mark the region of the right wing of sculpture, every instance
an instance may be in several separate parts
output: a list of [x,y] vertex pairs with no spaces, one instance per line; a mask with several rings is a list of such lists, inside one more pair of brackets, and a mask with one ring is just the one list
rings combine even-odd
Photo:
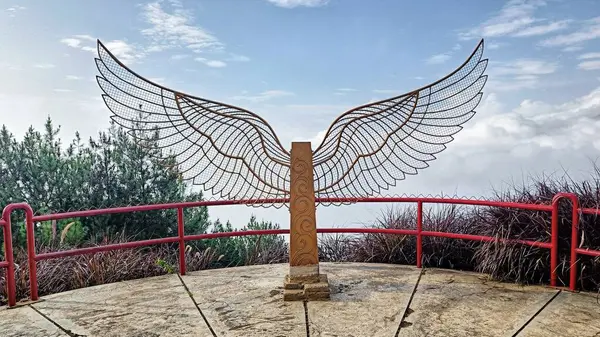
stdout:
[[315,192],[317,197],[326,198],[358,198],[372,196],[391,186],[395,186],[396,182],[429,166],[428,162],[435,159],[437,154],[444,150],[453,137],[475,113],[474,109],[481,100],[483,88],[487,78],[484,74],[488,60],[482,59],[483,51],[483,39],[465,63],[449,75],[429,85],[402,95],[360,106],[345,113],[335,120],[327,132],[322,143],[313,153]]
[[183,178],[203,187],[214,195],[231,200],[250,200],[287,198],[289,193],[289,178],[290,154],[282,146],[271,127],[260,117],[246,110],[226,104],[184,94],[161,86],[139,76],[123,64],[98,40],[98,56],[95,61],[101,75],[96,78],[104,93],[102,98],[113,114],[112,119],[138,141],[143,142],[155,136],[159,145],[152,144],[152,148],[171,153],[171,158],[164,153],[159,159],[175,158],[175,163]]

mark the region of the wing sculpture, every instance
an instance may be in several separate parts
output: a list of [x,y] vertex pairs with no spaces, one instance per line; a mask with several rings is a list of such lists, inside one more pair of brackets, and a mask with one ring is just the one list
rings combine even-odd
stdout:
[[377,194],[383,189],[387,189],[409,175],[417,174],[417,170],[429,167],[428,162],[435,159],[435,155],[444,150],[453,137],[475,113],[474,109],[479,104],[487,77],[484,73],[487,65],[487,59],[483,59],[483,39],[465,63],[449,75],[436,82],[403,95],[357,107],[345,113],[335,120],[326,134],[322,143],[313,153],[315,189],[316,197],[324,198],[365,197]]
[[[98,55],[96,62],[100,74],[97,78],[106,104],[113,113],[112,119],[136,139],[142,142],[153,136],[157,137],[160,150],[170,150],[184,178],[202,186],[214,195],[231,200],[288,199],[290,187],[290,152],[283,147],[272,129],[263,119],[251,112],[234,106],[189,95],[169,89],[145,79],[127,68],[98,41]],[[403,95],[361,106],[346,112],[334,121],[321,144],[313,153],[314,182],[316,198],[356,198],[372,196],[427,167],[462,128],[463,124],[475,114],[474,110],[480,101],[487,76],[483,75],[488,62],[483,57],[483,39],[465,63],[449,75],[434,83]],[[281,202],[269,205],[281,206]]]
[[98,41],[98,57],[96,62],[100,75],[96,79],[104,93],[102,98],[113,114],[111,118],[137,140],[142,142],[158,134],[158,147],[163,150],[169,150],[175,159],[183,178],[203,187],[214,195],[231,200],[255,200],[289,197],[289,179],[290,153],[281,144],[271,127],[260,117],[244,109],[178,92],[154,83],[139,76],[124,65]]

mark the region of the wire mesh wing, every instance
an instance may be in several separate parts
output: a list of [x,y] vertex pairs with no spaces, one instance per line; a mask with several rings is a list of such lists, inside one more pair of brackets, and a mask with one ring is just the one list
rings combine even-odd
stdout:
[[343,114],[331,125],[322,143],[313,153],[315,188],[316,196],[322,198],[365,197],[377,194],[383,189],[387,189],[409,175],[417,174],[417,170],[429,167],[428,162],[435,159],[435,155],[444,150],[453,137],[474,114],[474,110],[481,100],[483,87],[488,77],[484,73],[488,62],[483,58],[483,39],[465,63],[449,75],[434,83],[406,94],[358,107]]
[[249,200],[283,198],[288,197],[290,154],[282,146],[271,127],[260,117],[241,108],[184,94],[161,86],[139,76],[124,65],[98,40],[98,56],[96,62],[100,75],[96,79],[104,93],[102,98],[113,114],[111,118],[138,141],[143,142],[154,136],[152,148],[171,153],[160,158],[165,160],[174,158],[183,178],[203,187],[215,196],[232,200]]

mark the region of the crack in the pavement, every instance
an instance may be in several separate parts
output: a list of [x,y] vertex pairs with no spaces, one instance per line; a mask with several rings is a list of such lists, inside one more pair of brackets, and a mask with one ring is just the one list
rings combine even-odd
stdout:
[[63,327],[53,320],[48,316],[43,313],[36,308],[31,305],[27,305],[37,313],[50,322],[58,328],[69,336],[72,337],[86,337],[86,335],[81,335],[73,332]]
[[308,315],[308,305],[307,301],[303,301],[304,310],[305,318],[306,336],[309,337],[310,337],[310,327]]
[[[412,313],[412,309],[409,308],[411,304],[419,284],[419,283],[425,269],[421,269],[421,270],[410,297],[403,314],[400,322],[397,329],[396,334],[395,332],[395,337],[398,337],[401,329],[402,327],[406,327],[411,325],[413,325],[408,322],[405,322],[405,318],[409,315],[408,314]],[[411,310],[410,312],[408,311]]]
[[523,326],[522,326],[514,333],[512,337],[516,337],[537,317],[554,299],[563,291],[559,290],[540,308],[540,309],[525,322]]
[[181,276],[182,275],[177,274],[177,275],[181,282],[188,295],[193,302],[201,316],[205,322],[213,336],[213,337],[217,337],[216,333],[215,332],[197,303],[193,296],[193,295],[183,280]]

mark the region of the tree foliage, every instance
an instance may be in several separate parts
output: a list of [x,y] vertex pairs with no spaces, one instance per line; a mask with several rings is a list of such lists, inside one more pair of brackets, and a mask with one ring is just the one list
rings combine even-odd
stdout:
[[[0,206],[15,202],[28,202],[37,213],[54,213],[121,206],[187,201],[200,201],[203,193],[191,192],[182,181],[176,167],[169,168],[159,164],[155,159],[161,150],[157,147],[158,133],[140,143],[113,124],[107,131],[100,132],[96,139],[90,138],[86,145],[78,133],[68,146],[59,138],[60,128],[53,125],[49,117],[42,132],[29,128],[22,141],[18,141],[4,125],[0,131]],[[68,228],[71,243],[78,238],[96,242],[105,236],[117,233],[141,239],[170,236],[177,232],[177,219],[175,210],[115,214],[73,219],[57,223],[36,224],[36,237],[45,240],[57,240],[62,229],[69,223],[75,221],[77,225],[72,225]],[[209,226],[207,209],[203,207],[185,209],[186,233],[204,233]],[[22,213],[13,217],[13,237],[16,244],[25,243]]]
[[[249,235],[235,237],[212,239],[203,244],[205,247],[209,247],[223,255],[221,259],[216,263],[215,267],[224,267],[246,265],[283,262],[283,258],[287,252],[287,245],[283,237],[279,235],[269,235],[263,236]],[[246,226],[242,227],[239,231],[258,230],[265,230],[280,229],[279,225],[266,221],[258,221],[253,215]],[[228,220],[224,225],[217,219],[212,225],[211,232],[216,233],[237,231]]]

